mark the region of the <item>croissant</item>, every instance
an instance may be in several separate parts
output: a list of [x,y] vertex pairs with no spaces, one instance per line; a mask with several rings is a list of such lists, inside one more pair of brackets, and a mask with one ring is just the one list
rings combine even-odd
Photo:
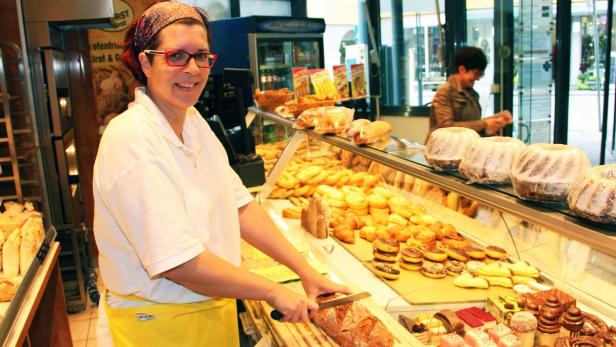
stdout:
[[[315,319],[315,323],[338,343],[342,347],[384,347],[393,346],[394,342],[393,336],[381,321],[373,315],[360,303],[355,302],[327,309],[319,310]],[[328,296],[323,300],[332,299],[332,296]]]

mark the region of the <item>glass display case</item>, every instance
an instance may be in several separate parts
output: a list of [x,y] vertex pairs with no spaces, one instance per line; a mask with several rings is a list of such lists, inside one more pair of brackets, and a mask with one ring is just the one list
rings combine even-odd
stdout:
[[[539,269],[542,277],[537,282],[545,288],[557,288],[576,298],[579,307],[595,314],[613,325],[616,311],[616,228],[611,225],[594,223],[574,215],[564,204],[523,201],[515,196],[510,186],[498,186],[470,184],[456,172],[436,172],[425,163],[422,146],[406,140],[392,137],[391,141],[379,147],[355,145],[344,136],[332,135],[321,135],[311,130],[294,130],[292,121],[255,108],[250,108],[258,117],[252,126],[259,128],[262,124],[279,129],[266,131],[268,141],[283,141],[263,160],[270,164],[270,171],[260,197],[265,200],[277,188],[276,183],[293,158],[293,154],[302,146],[305,153],[320,147],[328,147],[332,153],[351,153],[356,163],[350,169],[355,172],[362,171],[379,175],[383,186],[423,207],[428,214],[444,224],[450,224],[471,242],[481,246],[496,245],[506,250],[509,264],[521,260]],[[452,280],[431,283],[424,288],[415,282],[412,289],[407,291],[400,281],[385,281],[412,306],[431,301],[429,296],[439,291],[439,285],[445,286]],[[372,246],[358,238],[355,244],[343,244],[346,249],[365,265],[369,263],[372,256]],[[455,209],[447,205],[454,198],[477,204],[473,214],[462,208]],[[494,294],[503,295],[501,290],[493,292],[491,286],[489,291],[483,292],[483,297],[474,297],[468,301],[485,304],[486,297]],[[306,146],[301,144],[306,137],[321,144]],[[431,292],[423,299],[411,293],[423,290]],[[294,192],[287,193],[289,197],[299,196]],[[256,129],[254,133],[261,134],[263,129]],[[263,138],[257,138],[256,143],[263,143]],[[326,168],[331,172],[343,169]],[[394,173],[385,175],[383,169]],[[381,171],[374,171],[375,166],[379,166]],[[514,293],[510,287],[505,293]]]

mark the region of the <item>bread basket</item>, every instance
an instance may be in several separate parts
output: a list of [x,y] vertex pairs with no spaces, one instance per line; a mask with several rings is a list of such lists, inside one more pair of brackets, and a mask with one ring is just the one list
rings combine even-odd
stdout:
[[254,95],[254,99],[257,106],[261,109],[267,111],[273,112],[276,107],[284,104],[288,101],[292,99],[293,95],[294,94],[284,87],[283,89],[266,91],[261,92],[257,90]]

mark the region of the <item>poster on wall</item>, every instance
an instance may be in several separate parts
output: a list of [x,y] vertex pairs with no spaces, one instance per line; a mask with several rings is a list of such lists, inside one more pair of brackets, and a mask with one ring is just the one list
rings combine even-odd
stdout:
[[123,65],[121,61],[122,45],[127,30],[135,17],[141,13],[155,1],[153,0],[114,0],[115,15],[112,21],[112,28],[89,30],[88,35],[90,47],[90,55],[94,94],[96,98],[96,119],[99,126],[100,135],[109,121],[122,112],[127,109],[128,104],[133,100],[134,89],[138,84],[130,72]]

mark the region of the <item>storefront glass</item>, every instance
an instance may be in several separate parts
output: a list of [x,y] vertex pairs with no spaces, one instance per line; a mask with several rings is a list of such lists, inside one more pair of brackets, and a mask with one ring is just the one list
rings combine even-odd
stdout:
[[482,49],[488,59],[488,64],[484,73],[485,77],[475,83],[474,88],[480,95],[479,101],[482,108],[482,113],[484,117],[494,114],[494,99],[491,93],[491,85],[500,79],[496,74],[500,72],[495,71],[495,59],[496,53],[494,47],[494,22],[493,18],[494,8],[494,1],[490,0],[485,1],[467,1],[467,46],[473,46]]
[[[381,59],[383,72],[382,91],[382,104],[386,106],[398,106],[423,105],[431,102],[436,90],[446,79],[445,67],[439,58],[438,50],[445,44],[440,42],[438,29],[439,25],[435,1],[410,1],[380,0]],[[439,5],[441,23],[444,23],[444,1],[440,0]],[[402,15],[398,12],[401,8]]]
[[291,4],[290,0],[240,0],[240,14],[243,18],[243,16],[259,15],[276,16],[291,16]]
[[[610,82],[610,95],[608,104],[604,106],[605,59],[607,44],[607,0],[574,1],[572,8],[571,54],[569,100],[568,144],[578,147],[586,152],[593,165],[597,165],[600,161],[602,116],[604,107],[608,106],[608,137],[606,155],[606,163],[616,162],[616,156],[613,152],[612,140],[613,136],[614,77],[612,68]],[[616,56],[614,43],[612,43],[612,57]],[[610,63],[614,64],[614,57]]]
[[230,9],[229,0],[180,0],[180,2],[186,3],[190,5],[199,7],[205,10],[208,15],[209,20],[216,20],[228,18],[230,17]]

